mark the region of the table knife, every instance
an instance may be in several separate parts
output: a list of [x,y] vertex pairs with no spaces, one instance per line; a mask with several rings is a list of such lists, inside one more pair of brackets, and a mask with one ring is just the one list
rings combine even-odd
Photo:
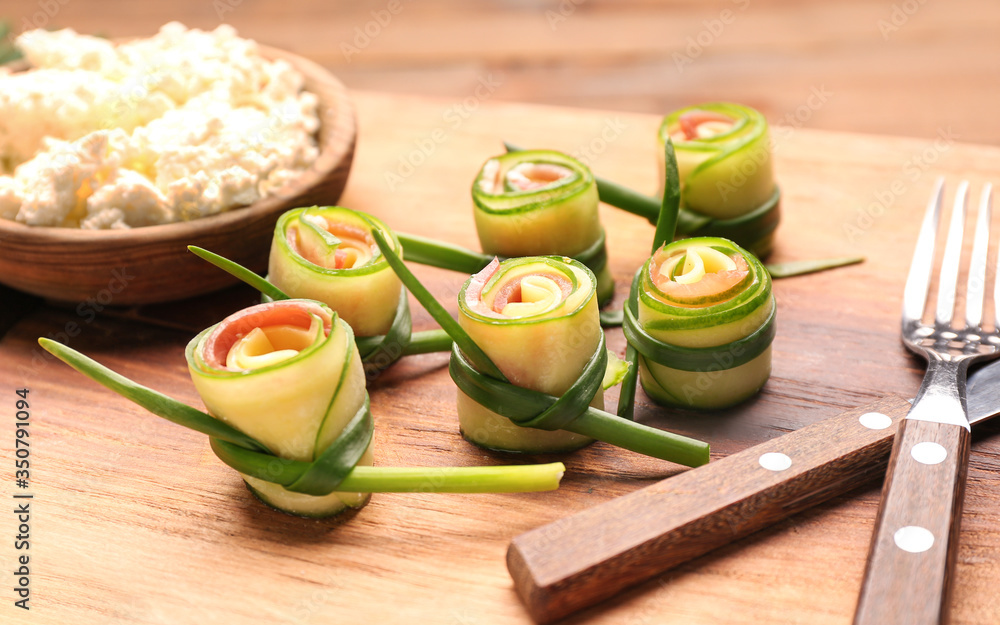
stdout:
[[[776,438],[514,537],[507,553],[507,565],[517,591],[534,620],[541,624],[552,622],[605,599],[680,564],[778,522],[794,514],[883,476],[896,428],[910,408],[909,400],[893,396],[815,423]],[[1000,414],[1000,361],[975,370],[968,380],[968,411],[972,425]]]

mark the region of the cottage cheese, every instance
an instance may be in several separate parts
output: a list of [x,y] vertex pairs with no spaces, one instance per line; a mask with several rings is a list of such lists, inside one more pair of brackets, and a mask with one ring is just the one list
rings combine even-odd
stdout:
[[303,77],[286,62],[264,60],[255,42],[239,38],[231,27],[221,26],[209,33],[170,22],[151,38],[120,44],[66,30],[56,31],[35,30],[23,33],[16,41],[33,69],[23,72],[0,71],[0,217],[32,225],[98,229],[138,227],[192,219],[247,205],[287,184],[312,165],[319,151],[314,137],[319,125],[316,95],[303,90]]

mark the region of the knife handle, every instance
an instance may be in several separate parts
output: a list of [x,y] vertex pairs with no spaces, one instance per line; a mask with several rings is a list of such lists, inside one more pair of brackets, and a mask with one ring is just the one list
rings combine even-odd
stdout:
[[905,398],[889,396],[874,403],[813,424],[703,466],[676,475],[622,497],[598,505],[515,537],[507,551],[507,564],[516,589],[532,617],[539,623],[548,623],[614,595],[620,591],[880,476],[890,451],[896,427],[911,407]]
[[967,470],[971,433],[963,426],[905,419],[899,426],[891,456],[854,621],[854,625],[930,625],[944,622],[954,565]]

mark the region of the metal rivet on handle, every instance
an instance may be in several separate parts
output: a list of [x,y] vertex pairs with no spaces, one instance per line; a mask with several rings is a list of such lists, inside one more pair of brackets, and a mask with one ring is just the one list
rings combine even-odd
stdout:
[[897,547],[905,551],[912,553],[921,553],[930,549],[933,545],[935,540],[933,534],[928,530],[922,527],[916,526],[905,526],[896,531],[894,535],[894,541]]
[[892,422],[891,418],[884,414],[876,412],[869,412],[859,416],[859,422],[866,428],[874,430],[880,430],[885,429],[891,426]]
[[770,452],[760,456],[759,463],[762,467],[768,470],[778,472],[788,469],[792,464],[790,457],[782,453]]
[[947,450],[941,445],[934,442],[926,441],[914,445],[911,449],[911,456],[917,461],[926,465],[935,465],[944,461],[947,457]]

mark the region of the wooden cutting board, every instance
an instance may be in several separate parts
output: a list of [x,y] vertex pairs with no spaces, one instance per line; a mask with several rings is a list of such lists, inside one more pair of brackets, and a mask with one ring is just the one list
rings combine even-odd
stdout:
[[[504,566],[505,549],[515,535],[684,470],[599,443],[561,458],[569,468],[561,489],[551,493],[496,495],[387,494],[374,496],[371,504],[348,520],[312,521],[279,514],[254,501],[237,476],[213,456],[204,437],[160,420],[41,354],[35,337],[54,335],[136,380],[200,407],[186,372],[182,349],[193,333],[254,300],[249,289],[235,288],[212,297],[137,310],[42,307],[19,322],[0,343],[0,376],[7,435],[1,437],[0,491],[12,502],[15,388],[31,389],[31,612],[13,607],[15,515],[0,513],[0,622],[33,624],[424,623],[478,625],[530,623]],[[774,261],[857,254],[869,258],[863,265],[776,282],[779,322],[772,377],[759,399],[718,414],[671,413],[638,396],[637,420],[709,440],[715,459],[889,393],[912,395],[919,383],[923,365],[905,353],[897,336],[901,291],[922,211],[936,176],[980,183],[1000,178],[1000,149],[963,144],[948,136],[907,139],[820,132],[788,126],[774,128],[776,169],[785,196]],[[659,120],[651,116],[497,103],[485,87],[462,102],[355,92],[360,131],[355,167],[341,204],[377,214],[396,229],[476,247],[468,188],[481,163],[508,141],[581,154],[598,174],[652,193],[657,179],[654,133]],[[841,497],[682,567],[571,619],[567,623],[846,624],[851,620],[877,503],[878,482],[869,488]],[[556,457],[511,458],[477,449],[459,437],[445,354],[408,357],[375,381],[370,390],[376,422],[376,462],[383,465],[463,465],[552,460]],[[975,430],[952,613],[954,624],[996,625],[1000,617],[1000,423],[987,423]],[[602,212],[619,301],[629,278],[648,252],[653,228],[641,219],[604,206]],[[418,266],[416,272],[451,310],[463,276]],[[417,329],[431,328],[429,316],[414,306]],[[623,351],[622,333],[609,330],[609,347]]]

